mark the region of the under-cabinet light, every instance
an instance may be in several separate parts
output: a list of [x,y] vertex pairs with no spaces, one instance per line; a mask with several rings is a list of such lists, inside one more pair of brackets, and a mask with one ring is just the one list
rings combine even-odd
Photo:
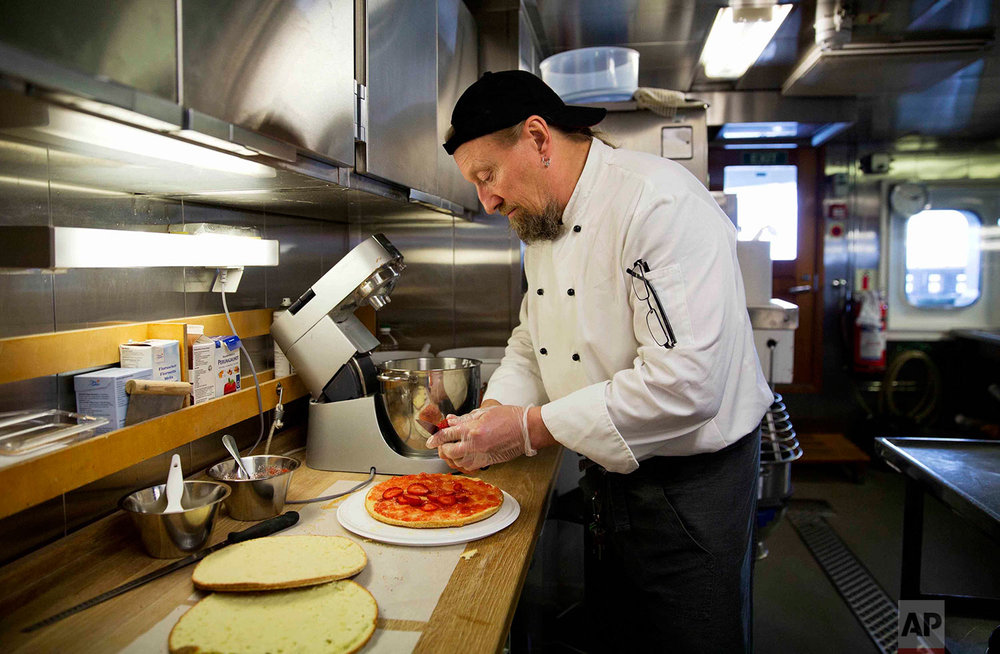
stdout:
[[172,133],[184,139],[206,145],[229,152],[243,156],[257,156],[259,153],[251,149],[236,143],[188,129],[183,129]]
[[78,185],[24,177],[17,177],[0,175],[0,184],[15,186],[20,186],[44,189],[52,191],[63,191],[89,195],[96,195],[116,197],[126,197],[131,195],[129,193]]
[[788,4],[771,6],[734,8],[728,7],[719,9],[703,50],[701,59],[706,77],[717,79],[736,79],[742,76],[759,57],[791,10],[792,5]]
[[236,268],[246,266],[277,266],[279,261],[279,244],[277,240],[267,240],[253,237],[211,233],[189,234],[68,227],[24,226],[0,226],[0,238],[6,245],[0,252],[0,267],[50,269],[95,268],[198,267],[217,268]]
[[175,138],[72,110],[55,107],[47,107],[47,124],[31,126],[33,130],[59,138],[148,158],[159,159],[196,167],[260,178],[273,178],[277,174],[273,168],[226,153],[213,150]]

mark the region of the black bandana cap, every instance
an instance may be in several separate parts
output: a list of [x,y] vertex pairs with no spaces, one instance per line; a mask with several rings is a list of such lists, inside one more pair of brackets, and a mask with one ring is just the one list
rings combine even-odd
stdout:
[[451,120],[454,134],[443,146],[449,155],[453,155],[457,148],[466,142],[517,124],[533,115],[539,115],[553,126],[565,128],[589,127],[599,123],[606,115],[606,109],[568,105],[543,81],[527,71],[510,70],[495,73],[487,72],[464,92],[455,105]]

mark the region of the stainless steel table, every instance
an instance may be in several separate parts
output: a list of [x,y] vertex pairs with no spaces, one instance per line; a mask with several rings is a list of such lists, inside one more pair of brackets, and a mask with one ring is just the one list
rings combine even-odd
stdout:
[[984,614],[993,617],[1000,615],[1000,599],[957,595],[921,593],[920,587],[924,501],[924,494],[928,493],[936,497],[958,514],[1000,543],[1000,442],[981,440],[931,438],[877,438],[875,450],[890,466],[905,475],[906,486],[903,528],[902,567],[900,599],[930,599],[945,600],[948,606],[960,613]]

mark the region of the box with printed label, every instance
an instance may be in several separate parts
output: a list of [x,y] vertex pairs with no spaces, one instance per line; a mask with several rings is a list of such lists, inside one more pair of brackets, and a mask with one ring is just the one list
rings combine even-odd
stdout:
[[85,373],[74,376],[77,412],[86,415],[108,418],[109,423],[97,429],[97,433],[103,433],[124,427],[129,398],[125,391],[126,382],[132,379],[152,379],[152,368],[110,368],[93,372]]
[[193,403],[196,404],[235,392],[241,389],[240,366],[240,339],[235,336],[224,336],[210,337],[202,336],[192,344],[191,369],[190,380],[192,384]]
[[175,340],[151,339],[145,341],[120,344],[120,360],[122,368],[151,368],[153,375],[152,379],[162,381],[181,381],[179,347],[179,342]]

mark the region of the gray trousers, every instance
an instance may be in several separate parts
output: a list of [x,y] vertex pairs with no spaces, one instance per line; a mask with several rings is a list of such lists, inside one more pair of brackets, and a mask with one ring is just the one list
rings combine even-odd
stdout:
[[656,457],[641,462],[638,470],[629,474],[608,473],[597,465],[589,469],[581,482],[589,520],[585,518],[586,605],[589,625],[593,628],[593,652],[752,652],[752,572],[755,556],[756,503],[759,468],[760,428],[719,452],[682,457]]

